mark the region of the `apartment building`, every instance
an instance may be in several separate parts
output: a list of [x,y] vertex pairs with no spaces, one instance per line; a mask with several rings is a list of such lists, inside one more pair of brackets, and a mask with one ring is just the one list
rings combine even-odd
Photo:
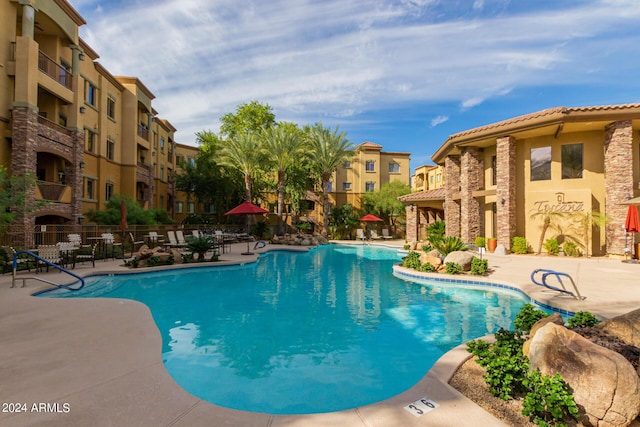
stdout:
[[33,200],[43,200],[47,203],[37,210],[22,216],[12,230],[24,236],[23,246],[30,246],[34,227],[39,224],[80,224],[84,219],[83,213],[91,209],[103,209],[110,196],[117,193],[136,199],[144,208],[163,208],[172,212],[175,200],[175,190],[170,180],[175,168],[175,129],[170,122],[159,117],[152,104],[155,95],[136,77],[114,76],[98,62],[100,56],[78,36],[78,29],[87,23],[66,0],[0,0],[0,16],[4,24],[0,32],[0,131],[4,137],[0,150],[0,162],[15,175],[36,174],[37,186],[27,197]]
[[[384,152],[381,145],[370,142],[363,142],[354,149],[354,155],[351,160],[340,166],[329,183],[329,198],[332,206],[340,206],[348,203],[359,209],[361,205],[361,198],[365,193],[379,190],[382,185],[394,181],[399,181],[404,184],[410,185],[410,153],[404,152]],[[300,219],[317,225],[321,223],[322,213],[322,200],[314,193],[310,192],[307,198],[309,202],[308,209],[304,212]]]
[[439,165],[422,165],[415,168],[415,172],[411,177],[411,186],[412,192],[417,192],[431,190],[444,187],[444,168]]
[[[623,255],[635,238],[635,233],[627,234],[624,227],[628,207],[623,202],[640,195],[640,104],[552,108],[490,124],[451,135],[432,157],[434,162],[444,167],[444,216],[447,234],[460,237],[464,242],[472,242],[477,237],[494,237],[509,251],[513,236],[525,237],[536,251],[544,218],[549,216],[553,226],[545,238],[556,237],[560,243],[570,240],[576,241],[585,253]],[[589,219],[596,211],[607,217],[604,228],[587,221],[588,241],[584,239],[582,231],[576,224]],[[408,221],[407,237],[416,235],[415,224]],[[408,212],[417,208],[416,204],[406,203]]]

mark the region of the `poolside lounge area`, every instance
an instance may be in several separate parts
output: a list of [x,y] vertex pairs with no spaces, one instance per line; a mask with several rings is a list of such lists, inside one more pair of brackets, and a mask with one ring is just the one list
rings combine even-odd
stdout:
[[[3,404],[26,403],[26,412],[0,412],[0,425],[21,426],[39,425],[56,426],[309,426],[450,426],[505,425],[446,384],[451,375],[469,355],[461,346],[449,352],[412,388],[397,396],[379,403],[334,413],[286,416],[244,412],[224,408],[202,401],[183,390],[169,375],[162,362],[160,334],[147,307],[135,301],[107,299],[48,299],[31,297],[33,293],[49,286],[30,280],[25,288],[11,288],[11,274],[0,275],[0,394]],[[612,317],[640,307],[639,281],[640,264],[624,263],[618,259],[596,258],[591,259],[524,255],[499,256],[488,254],[490,268],[494,270],[491,276],[480,280],[517,287],[536,300],[569,311],[589,311],[604,317]],[[533,285],[528,275],[536,268],[553,269],[571,274],[586,299],[582,301]],[[101,272],[125,271],[121,260],[82,264],[73,271],[77,274],[86,275]],[[254,261],[260,252],[280,247],[272,245],[256,250],[256,256],[241,255],[247,245],[234,243],[220,264]],[[439,404],[437,408],[418,417],[405,410],[406,405],[425,397]],[[55,271],[40,275],[60,281],[66,276]],[[386,245],[403,246],[404,240],[379,242]]]

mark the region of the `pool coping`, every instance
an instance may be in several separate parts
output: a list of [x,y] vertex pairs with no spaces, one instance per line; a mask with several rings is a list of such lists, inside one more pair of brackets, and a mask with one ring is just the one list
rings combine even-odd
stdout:
[[[319,426],[334,425],[357,426],[450,426],[453,419],[459,426],[492,425],[505,425],[448,385],[448,381],[460,365],[470,357],[462,344],[441,357],[423,378],[407,391],[381,402],[340,412],[305,415],[272,415],[231,410],[205,402],[189,394],[173,381],[164,367],[161,356],[162,340],[148,308],[141,303],[102,299],[73,300],[33,298],[34,287],[8,289],[8,277],[1,277],[0,284],[0,375],[4,380],[0,394],[3,402],[65,402],[71,405],[71,412],[0,413],[0,423],[15,426],[45,424],[55,426],[83,425],[198,426],[220,425],[237,426]],[[583,293],[589,296],[589,307],[601,307],[603,312],[615,314],[639,303],[635,286],[637,274],[633,266],[624,266],[604,260],[586,260],[578,265],[586,273]],[[496,257],[491,260],[499,266],[495,273],[499,277],[487,280],[516,287],[528,294],[539,292],[537,288],[527,288],[527,278],[521,273],[542,259]],[[441,406],[417,418],[404,408],[424,397],[435,401]],[[611,276],[614,269],[620,280],[617,292],[602,289],[597,280]],[[113,262],[100,263],[101,272],[132,272]],[[545,294],[535,298],[546,303],[556,296]],[[235,264],[251,262],[251,258],[238,256]],[[566,270],[565,260],[550,260]],[[560,305],[573,303],[560,297]],[[607,306],[600,306],[604,300],[609,302]],[[157,267],[140,272],[155,271]]]

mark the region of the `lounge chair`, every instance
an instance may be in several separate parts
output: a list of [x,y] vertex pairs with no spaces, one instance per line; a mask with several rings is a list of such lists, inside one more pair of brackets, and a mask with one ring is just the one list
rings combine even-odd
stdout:
[[359,228],[359,229],[356,230],[357,234],[357,238],[358,240],[362,240],[364,242],[365,239],[366,241],[366,237],[363,230]]
[[377,240],[383,239],[381,238],[383,237],[378,235],[376,230],[371,230],[370,234],[372,239]]
[[382,229],[382,235],[383,239],[387,240],[388,239],[392,239],[394,238],[390,235],[389,234],[389,230],[385,228],[386,229]]
[[167,232],[167,237],[169,241],[168,243],[164,243],[165,245],[166,246],[176,248],[182,248],[186,246],[186,244],[180,244],[177,239],[176,237],[176,233],[174,231],[170,230],[168,231]]
[[200,233],[199,230],[194,229],[190,232],[192,232],[192,236],[196,238],[199,238],[200,237]]
[[148,243],[150,247],[153,247],[164,243],[164,238],[160,237],[158,233],[154,231],[150,231],[148,235]]
[[185,246],[187,245],[184,234],[182,230],[178,230],[175,232],[176,236],[178,245]]

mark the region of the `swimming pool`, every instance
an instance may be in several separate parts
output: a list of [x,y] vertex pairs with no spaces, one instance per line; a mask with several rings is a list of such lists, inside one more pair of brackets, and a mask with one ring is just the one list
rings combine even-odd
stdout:
[[514,316],[528,300],[518,293],[493,289],[470,289],[434,283],[419,285],[392,276],[392,265],[400,260],[396,250],[362,246],[327,245],[304,253],[274,251],[263,254],[257,262],[241,266],[202,268],[88,278],[86,288],[76,292],[57,290],[42,296],[130,298],[148,305],[163,337],[163,360],[170,375],[190,393],[214,404],[241,410],[279,414],[298,414],[335,411],[377,402],[402,392],[417,382],[443,354],[460,343],[494,332],[500,327],[510,328]]

